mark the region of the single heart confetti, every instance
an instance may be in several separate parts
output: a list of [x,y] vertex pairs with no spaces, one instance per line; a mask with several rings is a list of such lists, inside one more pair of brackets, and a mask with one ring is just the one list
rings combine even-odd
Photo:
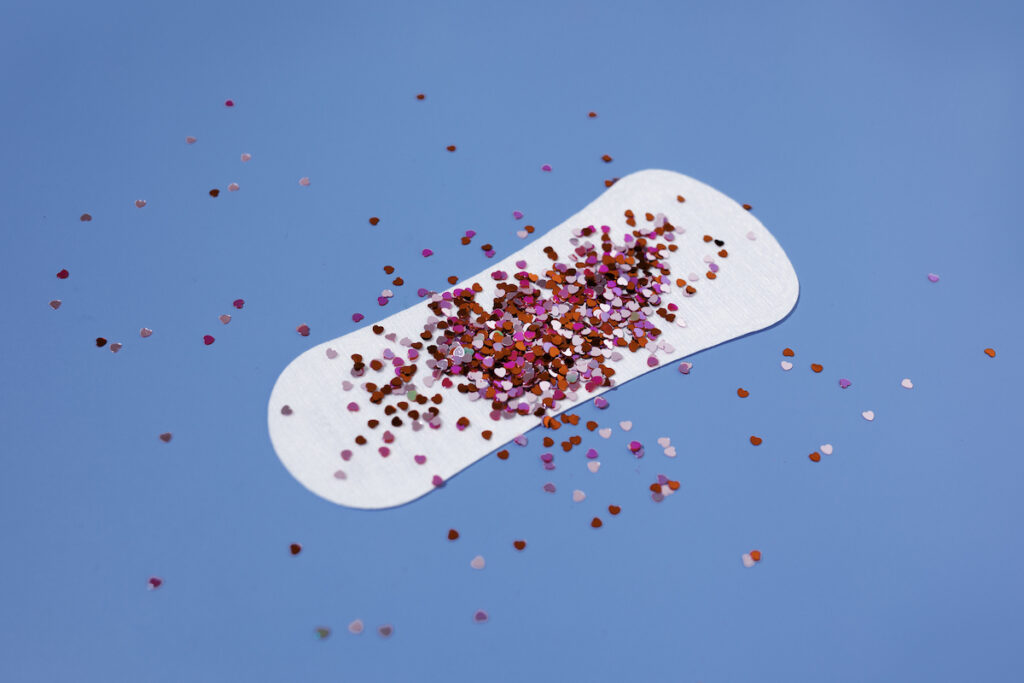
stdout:
[[54,310],[56,310],[60,308],[62,304],[62,300],[52,300],[49,302],[49,306]]
[[232,317],[231,315],[227,314],[221,314],[218,319],[219,319],[221,323],[226,325],[227,324],[231,321]]
[[908,389],[912,389],[914,386],[912,381],[908,378],[904,378],[900,383],[903,388]]
[[330,634],[330,629],[326,627],[317,627],[315,630],[315,635],[317,639],[323,640],[327,638]]
[[749,391],[748,391],[743,388],[739,388],[737,391],[737,395],[741,398],[745,398],[749,396]]
[[599,470],[600,466],[600,462],[591,460],[586,463],[588,469],[591,473],[595,473]]
[[224,103],[224,106],[230,108],[234,107],[235,105],[234,101],[230,99],[226,99]]
[[782,351],[782,355],[788,357],[794,357],[795,353],[791,348],[787,347]]
[[203,338],[204,344],[208,346],[214,343],[215,339],[212,335],[211,335],[206,334]]
[[525,540],[515,540],[513,543],[514,548],[518,551],[524,550],[527,544]]
[[794,364],[788,361],[781,361],[780,365],[784,371],[788,371],[792,369]]
[[755,549],[756,550],[751,550],[749,554],[751,558],[755,562],[760,562],[762,556],[760,551]]
[[471,560],[470,565],[473,569],[477,570],[481,570],[485,568],[486,564],[484,557],[480,555],[477,555]]
[[875,414],[873,410],[862,411],[862,418],[868,421],[873,421],[875,417]]
[[148,338],[153,334],[153,330],[146,327],[141,328],[139,333],[141,338]]
[[147,201],[142,199],[137,199],[134,203],[136,207],[141,209],[147,205]]
[[163,583],[163,579],[153,576],[148,579],[148,586],[150,590],[154,590],[160,588]]
[[599,528],[603,526],[603,523],[601,519],[597,517],[594,517],[591,521],[590,525],[594,528]]
[[545,492],[552,493],[556,493],[556,487],[553,483],[549,482],[544,484],[542,488]]
[[55,275],[59,279],[67,279],[69,276],[69,271],[66,269],[62,269]]
[[285,405],[280,409],[281,414],[285,416],[289,416],[293,414],[293,410],[291,409],[289,405]]
[[388,624],[378,627],[378,633],[381,637],[386,638],[390,637],[393,633],[394,630],[392,626]]
[[421,454],[418,454],[414,456],[414,460],[418,465],[422,465],[425,464],[427,460],[426,456]]
[[606,439],[611,437],[612,432],[612,428],[601,428],[597,431],[601,437]]
[[986,348],[983,352],[991,358],[994,358],[996,355],[996,351],[992,348]]
[[934,283],[938,282],[940,278],[939,277],[938,275],[933,273],[928,273],[927,278],[930,282]]
[[668,437],[658,437],[657,442],[661,447],[665,448],[669,447],[671,443],[671,439]]
[[689,374],[689,373],[693,366],[693,364],[689,362],[684,361],[679,364],[678,369],[681,374]]
[[757,446],[761,444],[763,440],[760,437],[756,436],[750,436],[749,440],[752,445]]
[[364,629],[364,625],[361,619],[356,619],[348,625],[348,629],[350,633],[357,635],[362,633]]
[[289,547],[290,554],[294,556],[300,554],[302,550],[301,544],[296,543],[292,543]]
[[608,510],[611,515],[616,516],[621,512],[621,507],[617,505],[609,505]]
[[668,457],[676,457],[677,454],[675,446],[669,446],[664,449],[664,454]]
[[237,192],[240,188],[239,184],[236,182],[231,182],[227,187],[228,191],[233,192]]
[[633,425],[631,421],[620,421],[619,425],[622,430],[627,432],[631,430]]
[[198,139],[192,136],[187,136],[185,139],[186,143],[192,145],[190,144],[194,144],[197,140]]
[[298,180],[300,186],[308,187],[311,183],[311,182],[309,177],[303,177]]
[[163,433],[159,435],[159,439],[165,443],[169,443],[172,439],[172,434],[169,432],[165,433]]
[[816,463],[820,461],[821,457],[819,453],[817,452],[813,452],[808,456],[811,461]]
[[244,299],[237,299],[233,302],[233,306],[237,309],[242,309],[245,303]]
[[459,532],[453,528],[449,530],[447,536],[448,540],[452,541],[457,540],[460,536]]
[[483,610],[477,610],[474,614],[473,619],[475,623],[484,623],[488,621],[489,617],[487,612]]
[[586,499],[586,494],[581,490],[577,489],[572,492],[572,500],[577,503],[581,502]]
[[833,452],[833,446],[830,444],[822,444],[819,449],[822,454],[827,455],[831,455]]
[[92,216],[88,213],[83,213],[80,217],[80,221],[83,222],[89,222],[92,220]]
[[111,352],[116,353],[120,351],[123,347],[124,346],[120,343],[116,342],[111,344],[109,348]]
[[308,337],[310,333],[310,329],[308,325],[304,324],[300,324],[296,329],[298,334],[304,337]]
[[749,553],[745,553],[741,555],[741,560],[744,567],[749,568],[753,567],[756,563],[750,555]]
[[252,156],[250,153],[242,153],[240,157],[242,162],[247,162],[251,160]]
[[823,368],[823,366],[819,364],[813,363],[810,366],[813,372],[818,373],[822,372]]
[[842,378],[840,379],[839,380],[839,386],[843,389],[845,389],[851,386],[851,381],[847,379],[843,378]]

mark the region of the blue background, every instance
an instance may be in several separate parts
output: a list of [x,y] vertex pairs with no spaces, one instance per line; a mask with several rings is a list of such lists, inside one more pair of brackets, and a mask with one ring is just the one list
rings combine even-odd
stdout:
[[[401,3],[31,3],[5,3],[0,13],[3,155],[2,291],[0,678],[10,681],[191,681],[632,680],[654,676],[683,681],[1009,680],[1020,677],[1022,461],[1019,448],[1021,195],[1022,12],[1018,3]],[[278,372],[303,349],[354,329],[353,311],[372,321],[414,303],[416,287],[442,288],[448,275],[470,276],[488,264],[478,246],[490,241],[502,257],[523,245],[513,232],[527,221],[543,233],[599,195],[605,179],[645,168],[680,170],[748,203],[786,249],[802,282],[800,305],[780,326],[696,355],[689,377],[666,367],[608,394],[610,409],[578,411],[605,424],[631,419],[648,455],[635,462],[621,443],[585,432],[584,446],[602,449],[602,470],[590,475],[576,450],[543,471],[538,433],[506,462],[488,456],[436,493],[399,509],[371,513],[338,508],[306,492],[278,463],[266,434],[265,403]],[[656,506],[646,489],[660,471],[683,482],[680,492]],[[407,281],[387,308],[376,306],[387,262]],[[588,522],[611,502],[624,509],[597,531]],[[754,547],[765,554],[758,568],[743,569],[739,556]],[[828,441],[836,452],[814,466],[806,455]],[[100,335],[126,344],[116,356],[92,343]],[[653,441],[670,436],[680,455],[669,461]],[[793,372],[778,368],[785,345],[797,349]],[[234,181],[242,190],[211,199],[206,192]],[[358,617],[368,625],[358,638],[344,628]],[[470,248],[457,243],[467,228],[479,232]],[[150,574],[166,580],[157,592],[145,589]],[[395,626],[390,640],[373,632],[384,622]],[[471,623],[476,609],[489,611],[489,624]],[[476,553],[489,562],[482,572],[468,566]]]

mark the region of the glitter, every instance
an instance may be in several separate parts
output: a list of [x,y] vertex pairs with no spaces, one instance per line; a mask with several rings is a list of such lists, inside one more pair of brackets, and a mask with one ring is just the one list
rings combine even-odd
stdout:
[[933,273],[928,273],[927,278],[930,282],[934,283],[938,282],[940,278],[939,277],[938,275]]
[[986,348],[985,350],[984,348],[984,353],[990,357],[990,358],[994,358],[996,355],[996,351],[992,348]]
[[427,248],[424,248],[421,253],[423,257],[430,257],[434,253],[431,249]]
[[433,475],[431,482],[434,487],[441,487],[445,484],[443,478],[438,475]]
[[811,461],[816,463],[820,461],[821,457],[819,453],[817,451],[813,452],[808,456]]
[[818,373],[822,372],[823,368],[823,366],[819,364],[813,363],[810,366],[813,372]]
[[230,108],[235,106],[235,104],[233,100],[232,99],[228,99],[224,101],[224,106]]
[[481,555],[477,555],[471,560],[470,564],[471,568],[477,570],[481,570],[485,568],[486,564],[485,558]]
[[314,632],[317,639],[322,640],[328,638],[331,632],[329,628],[325,627],[317,627]]
[[840,388],[845,389],[851,386],[852,384],[850,380],[844,378],[840,378],[838,383],[839,383]]
[[310,186],[311,182],[309,177],[303,177],[299,179],[298,184],[305,187]]
[[147,583],[149,590],[155,590],[161,587],[164,581],[161,577],[152,576],[148,579]]
[[62,304],[62,300],[51,300],[48,305],[52,308],[50,309],[56,310],[60,308]]
[[679,364],[678,368],[679,372],[685,375],[689,374],[693,366],[692,363],[684,361]]
[[357,323],[364,319],[364,315],[360,313],[354,313],[352,316],[352,320]]
[[348,629],[350,633],[357,635],[362,633],[364,629],[364,625],[361,619],[355,619],[348,625]]
[[136,207],[141,209],[147,205],[147,201],[142,199],[137,199],[134,203]]
[[791,362],[787,361],[781,361],[780,366],[784,371],[788,371],[792,369],[793,368],[793,364]]
[[299,554],[302,550],[301,544],[296,543],[292,543],[289,547],[290,554],[294,556]]
[[763,441],[761,437],[755,436],[751,436],[750,435],[749,440],[752,445],[756,446],[760,445]]
[[513,546],[517,551],[521,551],[525,549],[527,544],[525,540],[519,539],[513,542]]
[[873,421],[875,418],[875,414],[873,410],[868,410],[861,413],[863,418],[867,421]]
[[206,334],[208,335],[204,335],[203,340],[204,344],[208,346],[214,343],[215,339],[212,335]]
[[488,621],[489,617],[487,612],[483,610],[478,610],[473,614],[473,619],[475,623],[485,623]]
[[310,333],[310,329],[308,325],[302,324],[296,328],[296,332],[300,335],[304,337],[308,337]]
[[69,271],[66,269],[62,269],[55,275],[59,279],[67,279],[69,276]]
[[737,389],[737,395],[741,398],[745,398],[749,396],[749,391],[748,391],[742,387]]
[[165,443],[169,443],[172,439],[172,435],[170,432],[166,432],[159,435],[159,439],[163,442]]
[[237,309],[242,309],[245,303],[246,302],[242,299],[237,299],[233,302],[233,306]]
[[577,489],[572,492],[572,500],[577,503],[581,502],[586,499],[586,494],[581,490]]
[[833,452],[833,448],[832,444],[824,444],[819,447],[820,452],[825,455],[831,455]]
[[604,525],[603,524],[602,520],[598,517],[594,517],[591,521],[590,524],[592,528],[599,528]]
[[601,396],[595,398],[594,403],[595,407],[599,409],[605,409],[609,406],[609,402]]
[[908,389],[912,389],[914,385],[912,381],[908,378],[904,378],[900,383],[903,388]]
[[545,172],[552,172],[552,168],[550,164],[545,164],[541,166],[541,170]]

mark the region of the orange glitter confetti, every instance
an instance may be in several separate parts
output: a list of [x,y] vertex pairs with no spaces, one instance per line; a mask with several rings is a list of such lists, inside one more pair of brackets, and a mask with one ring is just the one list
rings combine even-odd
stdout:
[[526,544],[525,540],[515,540],[513,543],[514,548],[519,551],[525,550]]
[[453,528],[449,530],[447,536],[448,540],[453,541],[458,539],[460,535],[458,531]]
[[599,528],[604,525],[600,518],[596,517],[594,517],[590,523],[593,528]]
[[749,396],[749,391],[748,391],[743,388],[739,388],[737,391],[737,395],[741,398],[745,398]]
[[759,437],[755,436],[751,436],[749,440],[752,445],[757,446],[761,444],[763,440]]
[[819,373],[823,371],[823,366],[819,364],[816,364],[812,363],[810,367],[815,373]]
[[609,513],[614,516],[620,514],[621,510],[620,506],[616,505],[609,505],[608,508]]
[[811,461],[815,463],[820,462],[821,458],[820,454],[816,451],[811,453],[808,456]]
[[986,348],[984,351],[985,354],[992,358],[996,357],[996,351],[992,348]]
[[788,357],[794,357],[795,353],[791,348],[787,347],[782,351],[782,355]]
[[374,216],[374,217],[369,218],[369,222],[371,226],[376,226],[380,221],[379,217]]
[[756,562],[760,562],[762,556],[760,551],[755,549],[755,550],[750,551],[749,556],[750,554],[751,559]]

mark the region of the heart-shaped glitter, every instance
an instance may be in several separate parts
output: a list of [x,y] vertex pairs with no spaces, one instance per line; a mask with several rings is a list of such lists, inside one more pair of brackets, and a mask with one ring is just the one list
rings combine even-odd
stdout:
[[677,454],[675,446],[669,446],[664,449],[664,454],[668,457],[676,457]]
[[811,366],[810,366],[813,372],[818,373],[822,372],[823,368],[824,367],[820,364],[812,363]]
[[486,564],[484,557],[480,555],[477,555],[471,560],[470,565],[473,569],[477,570],[481,570],[485,568]]
[[542,488],[545,492],[552,493],[556,493],[556,488],[554,484],[550,482],[544,484]]
[[875,414],[873,410],[862,411],[862,416],[865,420],[869,421],[873,421],[875,417]]
[[619,421],[619,425],[622,430],[627,432],[631,430],[633,425],[631,421]]
[[901,386],[906,389],[912,389],[914,385],[912,381],[908,378],[904,378],[901,382]]
[[140,337],[147,338],[151,336],[154,332],[149,328],[144,327],[140,329]]
[[930,282],[934,283],[938,282],[940,278],[939,277],[938,275],[933,273],[928,273],[927,278]]
[[240,187],[238,183],[234,182],[233,182],[228,185],[227,189],[232,192],[238,191]]
[[251,160],[252,156],[250,153],[242,153],[240,156],[242,162],[247,162]]
[[59,309],[62,304],[62,300],[52,300],[49,302],[49,306],[54,310],[55,310]]
[[393,627],[390,625],[383,625],[378,628],[378,634],[382,637],[386,638],[390,637],[393,633]]
[[757,563],[753,559],[749,553],[745,553],[741,556],[741,560],[744,567],[749,568],[753,567]]
[[292,555],[298,555],[302,550],[302,545],[297,543],[293,543],[289,545],[289,550]]
[[281,409],[280,411],[282,415],[287,416],[291,415],[293,412],[289,405],[284,405]]
[[756,436],[752,436],[748,439],[752,445],[757,446],[761,444],[763,440],[760,437]]
[[459,532],[453,528],[449,530],[447,536],[448,540],[452,541],[457,540],[460,536]]
[[992,348],[986,348],[985,350],[984,348],[984,353],[990,357],[990,358],[994,358],[996,355],[996,351]]
[[361,619],[357,619],[348,624],[348,629],[350,633],[357,635],[362,633],[364,629],[364,625]]
[[833,452],[833,446],[830,444],[822,444],[819,449],[822,454],[827,455],[831,455]]
[[309,177],[303,177],[299,179],[298,183],[302,186],[309,186],[311,182]]
[[163,585],[163,581],[160,577],[153,576],[148,579],[148,585],[150,590],[154,590]]
[[69,276],[69,271],[66,269],[62,269],[55,275],[59,279],[67,279]]
[[[325,352],[326,357],[333,360],[338,357],[338,352],[332,348],[328,348]],[[346,380],[343,384],[349,384]]]
[[347,475],[344,471],[339,469],[335,471],[333,476],[337,479],[340,480],[345,480],[347,479]]
[[244,299],[237,299],[233,301],[233,306],[237,309],[242,309],[245,303]]
[[780,365],[781,367],[784,371],[788,371],[792,369],[793,367],[793,363],[788,361],[781,361]]
[[684,361],[679,364],[678,368],[679,372],[683,374],[688,374],[692,368],[692,363]]
[[601,465],[599,461],[594,460],[586,462],[586,466],[591,473],[596,473],[599,469]]
[[204,335],[203,340],[204,344],[206,345],[210,345],[214,343],[215,339],[212,335]]
[[115,342],[115,343],[110,344],[109,348],[111,352],[116,353],[120,351],[123,347],[124,346],[120,343]]
[[572,498],[573,502],[582,502],[586,498],[586,494],[581,490],[577,489],[572,492]]
[[608,510],[611,515],[616,516],[621,512],[620,506],[616,505],[609,505]]
[[591,521],[590,525],[594,528],[599,528],[603,526],[603,523],[601,519],[597,517],[594,517]]
[[297,326],[296,331],[298,334],[304,337],[308,337],[310,333],[310,329],[308,325],[304,324],[300,324],[302,325]]
[[599,409],[604,409],[609,406],[609,402],[602,397],[597,397],[594,401],[595,407]]
[[169,443],[172,439],[172,434],[168,432],[167,433],[163,433],[159,435],[159,439],[165,443]]
[[513,211],[513,215],[514,219],[518,220],[523,218],[524,214],[520,211],[517,210]]
[[344,461],[348,461],[353,457],[353,453],[350,449],[345,449],[340,452],[340,456]]
[[840,379],[839,380],[839,386],[843,389],[845,389],[851,386],[851,381],[847,379],[843,378],[842,378]]
[[599,428],[598,432],[600,436],[606,439],[610,437],[612,433],[612,428]]
[[487,622],[489,618],[487,612],[481,610],[477,610],[474,614],[473,618],[475,623],[483,623]]
[[657,442],[662,448],[666,448],[670,446],[671,440],[669,437],[658,437]]
[[147,203],[146,200],[138,199],[139,200],[135,200],[135,205],[137,208],[141,208],[145,207]]
[[741,398],[745,398],[749,396],[749,392],[743,388],[739,388],[737,391],[737,395]]
[[231,315],[227,314],[221,314],[219,317],[220,322],[225,325],[229,323],[232,319]]
[[427,459],[425,455],[415,455],[414,460],[417,464],[422,465],[426,463]]
[[524,550],[527,545],[525,541],[520,539],[513,542],[513,545],[516,550],[520,551]]

